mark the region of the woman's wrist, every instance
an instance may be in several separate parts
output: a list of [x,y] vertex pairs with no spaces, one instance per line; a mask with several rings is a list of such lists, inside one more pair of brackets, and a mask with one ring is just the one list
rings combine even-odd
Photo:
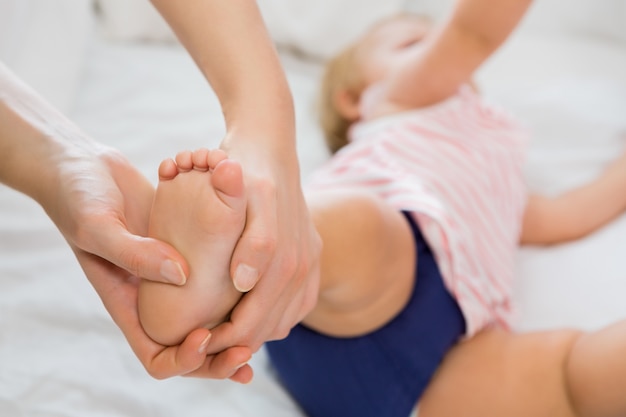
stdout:
[[249,155],[260,160],[286,164],[297,163],[295,121],[294,109],[290,94],[285,97],[274,97],[274,101],[270,100],[262,105],[252,107],[248,106],[235,108],[229,113],[225,112],[227,134],[222,142],[221,147],[233,156],[242,157]]
[[93,172],[93,162],[103,154],[105,148],[87,137],[76,127],[63,118],[51,120],[34,113],[23,112],[5,107],[8,113],[11,138],[7,141],[13,144],[6,156],[7,161],[1,180],[11,187],[30,197],[37,202],[50,214],[59,211],[58,205],[66,203],[59,194],[65,183],[77,182],[81,177]]
[[57,164],[56,166],[57,155],[62,151],[60,145],[50,134],[46,134],[31,123],[27,114],[9,103],[7,99],[0,102],[0,136],[2,153],[4,161],[0,170],[0,178],[2,182],[36,200],[43,190],[49,187],[51,182],[56,175]]
[[60,171],[71,161],[84,164],[86,159],[99,153],[101,146],[89,138],[77,127],[12,74],[7,68],[0,65],[0,150],[4,161],[0,169],[0,181],[34,199],[44,206],[50,199],[57,199],[54,195],[59,183]]
[[[57,132],[52,135],[42,133],[37,143],[38,150],[35,156],[38,175],[26,175],[31,181],[23,185],[26,189],[22,190],[41,205],[54,221],[54,213],[59,211],[59,204],[66,205],[68,201],[60,201],[59,194],[66,184],[77,184],[81,178],[90,174],[94,174],[92,165],[102,152],[97,145],[88,138],[84,138],[84,143],[77,143],[66,138],[54,136]],[[75,137],[71,139],[79,139]]]

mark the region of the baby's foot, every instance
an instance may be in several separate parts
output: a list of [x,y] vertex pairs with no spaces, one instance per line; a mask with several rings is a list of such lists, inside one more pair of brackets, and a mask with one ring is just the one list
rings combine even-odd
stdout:
[[140,318],[146,332],[157,342],[168,345],[179,344],[190,331],[200,327],[212,328],[227,319],[230,312],[242,294],[235,289],[229,274],[231,255],[245,225],[246,203],[241,166],[238,162],[228,159],[224,151],[203,149],[193,152],[181,152],[176,157],[176,161],[170,160],[163,161],[159,168],[159,181],[149,223],[149,235],[171,244],[184,256],[190,267],[190,273],[185,286],[177,286],[147,281],[141,283],[139,295],[139,308]]

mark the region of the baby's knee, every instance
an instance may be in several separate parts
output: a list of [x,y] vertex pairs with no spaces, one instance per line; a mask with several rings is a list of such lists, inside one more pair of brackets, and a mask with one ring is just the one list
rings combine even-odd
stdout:
[[626,363],[624,359],[626,352],[626,322],[621,322],[601,330],[589,333],[578,333],[570,349],[565,368],[565,380],[567,385],[569,398],[577,416],[618,416],[626,415],[626,398],[623,393],[626,385]]
[[563,381],[568,401],[572,411],[573,415],[580,417],[589,415],[587,411],[587,406],[585,398],[588,391],[586,386],[590,382],[586,375],[589,372],[585,369],[589,364],[585,360],[581,360],[581,341],[585,336],[584,332],[575,331],[571,334],[567,344],[563,367]]
[[316,191],[307,195],[307,199],[311,213],[315,216],[322,217],[344,218],[349,214],[350,223],[366,225],[369,227],[376,227],[385,217],[388,213],[392,212],[397,214],[397,210],[393,208],[386,202],[378,196],[370,191],[354,189],[338,189],[334,190]]

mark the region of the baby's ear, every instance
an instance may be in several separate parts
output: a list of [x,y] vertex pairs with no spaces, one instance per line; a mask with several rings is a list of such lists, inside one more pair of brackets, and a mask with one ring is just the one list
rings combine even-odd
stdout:
[[361,95],[347,89],[341,89],[336,91],[333,97],[333,103],[338,113],[346,119],[352,121],[360,119],[360,110],[359,106],[360,96]]

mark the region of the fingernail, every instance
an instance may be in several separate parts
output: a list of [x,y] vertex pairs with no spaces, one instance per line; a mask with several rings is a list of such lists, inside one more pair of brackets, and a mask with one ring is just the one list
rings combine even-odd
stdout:
[[248,361],[246,361],[233,368],[233,369],[229,377],[232,377],[237,371],[248,363]]
[[200,354],[206,353],[210,339],[211,339],[212,335],[210,332],[204,339],[200,345],[198,351]]
[[241,292],[247,292],[251,290],[257,282],[258,276],[258,272],[256,269],[249,266],[245,264],[239,264],[235,272],[234,279],[234,285],[237,290]]
[[166,260],[162,262],[160,270],[161,275],[169,282],[173,284],[182,285],[186,283],[186,277],[182,268],[179,263],[171,260]]

